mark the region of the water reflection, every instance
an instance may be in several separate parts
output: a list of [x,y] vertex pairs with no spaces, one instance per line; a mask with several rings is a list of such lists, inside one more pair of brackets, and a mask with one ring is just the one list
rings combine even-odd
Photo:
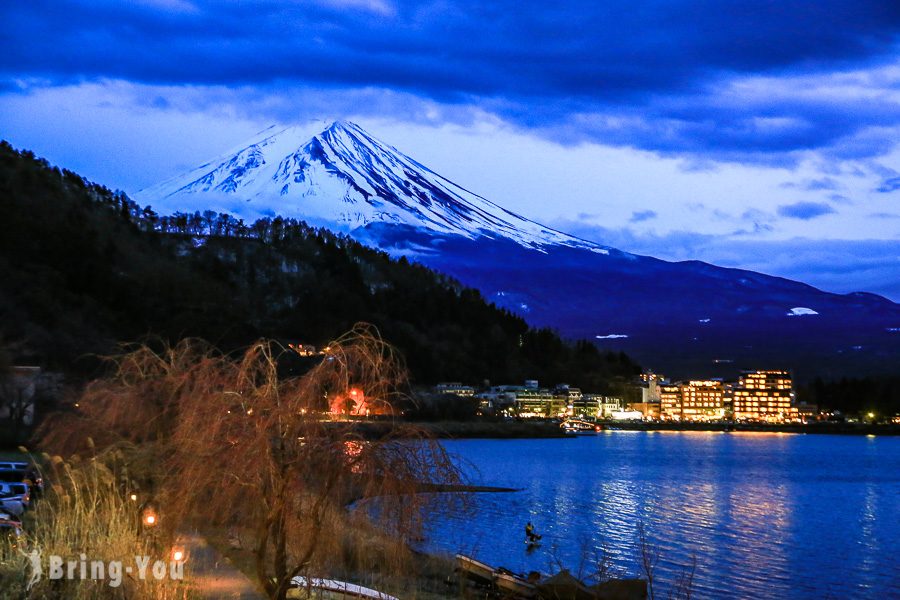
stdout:
[[[520,570],[548,570],[559,560],[575,570],[594,563],[602,552],[611,557],[618,574],[638,575],[637,525],[644,522],[651,542],[660,551],[659,576],[663,583],[670,582],[697,557],[696,590],[701,597],[887,597],[898,592],[900,539],[900,439],[684,432],[680,433],[611,433],[572,440],[473,440],[449,442],[446,447],[479,467],[481,483],[525,489],[515,494],[479,494],[472,515],[445,518],[436,524],[430,538],[431,548],[467,552],[493,564]],[[524,551],[522,527],[530,519],[544,535],[544,545],[533,553]]]

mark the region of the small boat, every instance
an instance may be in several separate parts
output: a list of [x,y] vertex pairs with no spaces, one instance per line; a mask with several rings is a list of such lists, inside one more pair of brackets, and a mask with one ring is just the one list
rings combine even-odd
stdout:
[[603,430],[603,426],[593,422],[582,419],[571,418],[566,420],[560,425],[567,434],[585,435],[598,433]]
[[508,570],[501,567],[494,574],[494,583],[501,593],[507,596],[518,598],[534,598],[537,594],[537,587],[524,578]]
[[478,583],[487,584],[493,583],[494,575],[494,568],[473,558],[460,554],[456,554],[457,568],[459,572],[469,579]]
[[334,580],[298,576],[291,579],[291,586],[288,592],[288,598],[324,600],[344,600],[355,599],[378,600],[399,600],[397,598],[370,588],[346,582]]

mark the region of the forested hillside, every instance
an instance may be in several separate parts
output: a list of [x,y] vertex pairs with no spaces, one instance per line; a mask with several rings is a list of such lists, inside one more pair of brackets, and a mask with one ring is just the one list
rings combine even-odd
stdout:
[[522,319],[485,302],[478,292],[423,267],[396,260],[344,237],[285,218],[263,219],[251,224],[211,212],[160,216],[131,202],[123,193],[111,191],[4,143],[0,144],[0,321],[0,339],[15,360],[33,362],[75,373],[94,369],[92,354],[110,352],[117,342],[153,336],[171,340],[187,336],[203,337],[225,349],[237,348],[261,336],[320,345],[362,320],[373,324],[404,354],[414,382],[425,384],[443,380],[513,382],[535,377],[547,383],[564,382],[602,392],[640,371],[625,354],[599,351],[591,342],[566,343],[551,331],[530,329]]

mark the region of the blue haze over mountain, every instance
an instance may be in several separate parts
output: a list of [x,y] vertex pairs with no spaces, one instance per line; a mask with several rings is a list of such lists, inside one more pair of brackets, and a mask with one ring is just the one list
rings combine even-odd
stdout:
[[246,220],[281,214],[341,232],[397,256],[402,255],[450,275],[482,292],[488,299],[525,317],[532,325],[556,327],[563,335],[596,340],[601,347],[626,350],[647,366],[676,376],[728,375],[738,368],[794,368],[800,376],[890,372],[900,360],[900,306],[882,297],[862,292],[842,295],[825,292],[802,283],[743,270],[722,268],[698,261],[672,262],[631,254],[559,232],[507,210],[446,179],[396,149],[377,140],[353,123],[314,124],[262,131],[255,139],[185,174],[139,192],[134,199],[161,212],[213,210],[232,213]]

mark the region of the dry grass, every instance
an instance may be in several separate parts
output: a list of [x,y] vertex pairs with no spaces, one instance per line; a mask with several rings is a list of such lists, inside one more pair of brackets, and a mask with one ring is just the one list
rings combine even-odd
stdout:
[[[159,559],[167,560],[166,544],[158,538],[140,533],[137,504],[122,494],[122,481],[100,460],[66,462],[57,457],[51,461],[48,475],[53,484],[28,518],[27,542],[17,550],[6,549],[0,568],[0,587],[3,597],[26,597],[26,585],[31,573],[29,560],[23,553],[38,550],[42,556],[43,576],[29,591],[27,598],[79,599],[100,598],[144,598],[162,600],[188,597],[182,583],[168,578],[156,580],[148,569],[144,580],[139,577],[135,556],[150,556],[150,564]],[[76,561],[75,577],[50,580],[49,575],[49,559],[52,554],[66,561]],[[91,560],[104,562],[103,579],[91,580]],[[107,569],[111,561],[119,561],[123,568],[118,577]],[[82,578],[79,573],[82,556],[86,560],[87,578]],[[133,566],[134,573],[128,574],[123,570],[127,566]],[[120,585],[109,585],[120,580]]]

